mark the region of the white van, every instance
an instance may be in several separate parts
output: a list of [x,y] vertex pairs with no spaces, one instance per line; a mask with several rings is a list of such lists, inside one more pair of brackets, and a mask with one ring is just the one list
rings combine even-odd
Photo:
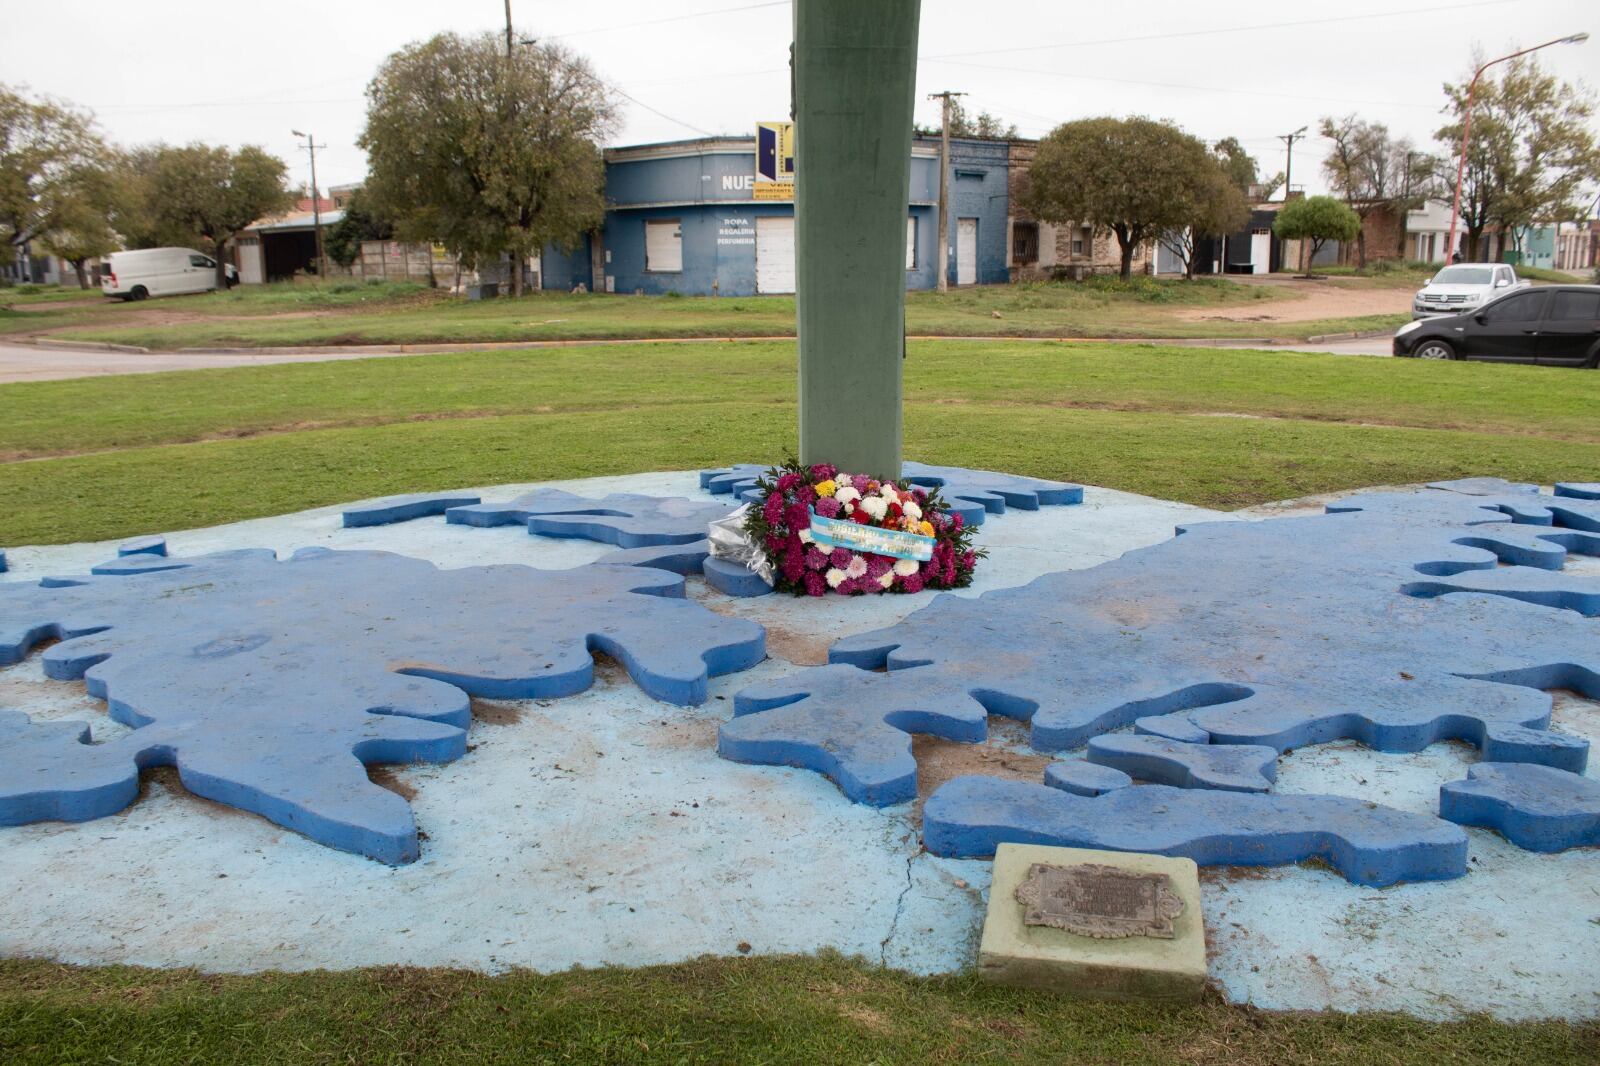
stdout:
[[[142,300],[148,297],[212,291],[216,288],[216,260],[190,248],[154,248],[111,253],[102,274],[102,291],[104,295],[129,300]],[[237,272],[230,264],[227,269],[229,288],[237,283]]]

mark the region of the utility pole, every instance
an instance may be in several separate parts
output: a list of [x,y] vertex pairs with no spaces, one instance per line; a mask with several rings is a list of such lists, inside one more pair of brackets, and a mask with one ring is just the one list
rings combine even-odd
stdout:
[[[1286,160],[1284,190],[1284,204],[1288,203],[1291,191],[1290,181],[1292,174],[1292,151],[1294,142],[1305,137],[1308,126],[1302,126],[1297,130],[1287,135],[1279,135],[1279,139],[1284,141],[1286,145]],[[1303,240],[1299,244],[1302,273],[1309,273],[1309,268],[1305,263],[1305,244]],[[1282,251],[1281,246],[1279,250],[1281,264]]]
[[937,292],[944,293],[948,291],[948,260],[949,252],[948,217],[949,148],[951,99],[967,94],[948,91],[930,94],[928,98],[942,100],[942,117],[938,209],[938,259]]
[[317,183],[315,163],[315,153],[317,149],[328,147],[325,143],[320,145],[315,143],[311,134],[292,129],[293,136],[306,138],[305,147],[308,151],[310,159],[311,183],[311,196],[314,222],[315,250],[317,262],[317,272],[319,280],[326,280],[326,261],[324,253],[324,245],[320,219],[320,196]]
[[505,0],[504,6],[505,10],[505,31],[506,53],[508,62],[512,59],[514,45],[511,0]]

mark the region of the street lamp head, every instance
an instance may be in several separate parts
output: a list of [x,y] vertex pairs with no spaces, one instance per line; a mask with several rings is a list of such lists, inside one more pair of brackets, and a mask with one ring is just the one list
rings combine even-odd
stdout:
[[291,130],[291,134],[297,137],[304,137],[308,136],[308,135],[298,130]]
[[1585,42],[1590,38],[1588,32],[1581,32],[1562,39],[1562,43],[1577,44]]

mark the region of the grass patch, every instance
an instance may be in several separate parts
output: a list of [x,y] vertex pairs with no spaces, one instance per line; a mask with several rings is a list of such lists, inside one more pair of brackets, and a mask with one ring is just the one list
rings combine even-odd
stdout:
[[25,306],[34,304],[66,302],[91,302],[105,300],[97,286],[86,290],[75,284],[68,285],[21,285],[0,287],[0,307]]
[[[754,342],[603,346],[443,354],[0,385],[8,418],[0,422],[0,458],[13,459],[271,433],[433,419],[597,411],[716,403],[786,405],[793,402],[797,347],[791,342]],[[1600,376],[1548,368],[1150,345],[935,341],[910,343],[905,378],[905,397],[921,405],[1111,409],[1179,414],[1242,414],[1321,421],[1480,431],[1600,442],[1593,411],[1600,400]]]
[[[330,290],[355,282],[239,288],[230,293],[162,301],[162,307],[200,314],[213,321],[151,322],[132,316],[70,319],[70,339],[107,341],[161,349],[346,344],[505,342],[662,337],[768,337],[793,335],[796,314],[792,296],[722,298],[540,293],[516,299],[469,301],[430,291],[371,295],[359,289],[339,299]],[[1408,319],[1406,314],[1306,322],[1261,324],[1244,312],[1252,306],[1288,298],[1280,290],[1210,278],[1190,280],[1139,277],[1128,282],[1098,277],[1082,283],[1050,282],[965,288],[948,293],[914,292],[907,296],[906,325],[912,335],[1051,337],[1230,337],[1269,335],[1290,338],[1361,328],[1385,328]],[[1180,312],[1198,307],[1242,310],[1239,319],[1190,320]],[[320,316],[272,316],[303,304],[339,312]]]
[[[203,526],[394,493],[664,469],[690,469],[782,455],[796,447],[793,403],[682,403],[600,410],[423,421],[288,433],[249,439],[136,448],[83,456],[0,465],[0,544],[59,543]],[[1342,425],[1338,423],[1048,407],[910,403],[906,407],[906,453],[920,459],[1063,478],[1222,508],[1359,486],[1491,473],[1528,481],[1593,480],[1600,471],[1600,444],[1477,432]]]
[[970,975],[918,978],[826,954],[815,957],[704,959],[672,966],[491,977],[458,971],[390,968],[346,972],[220,976],[114,967],[81,969],[40,962],[0,962],[0,1056],[14,1064],[77,1062],[273,1064],[454,1062],[967,1064],[977,1062],[1060,1063],[1167,1063],[1185,1066],[1389,1066],[1515,1062],[1522,1066],[1590,1062],[1600,1053],[1596,1028],[1555,1022],[1504,1024],[1484,1018],[1437,1024],[1394,1015],[1272,1014],[1211,1001],[1184,1008],[1082,1003],[1038,993],[991,988]]

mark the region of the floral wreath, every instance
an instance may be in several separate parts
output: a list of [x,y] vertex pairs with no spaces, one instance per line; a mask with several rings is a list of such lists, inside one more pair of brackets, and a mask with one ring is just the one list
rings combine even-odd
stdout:
[[988,554],[971,546],[975,530],[965,524],[962,514],[950,511],[936,489],[842,473],[832,463],[803,466],[791,459],[756,480],[763,501],[748,508],[744,532],[764,552],[772,570],[775,589],[799,595],[904,593],[969,586],[978,559]]

